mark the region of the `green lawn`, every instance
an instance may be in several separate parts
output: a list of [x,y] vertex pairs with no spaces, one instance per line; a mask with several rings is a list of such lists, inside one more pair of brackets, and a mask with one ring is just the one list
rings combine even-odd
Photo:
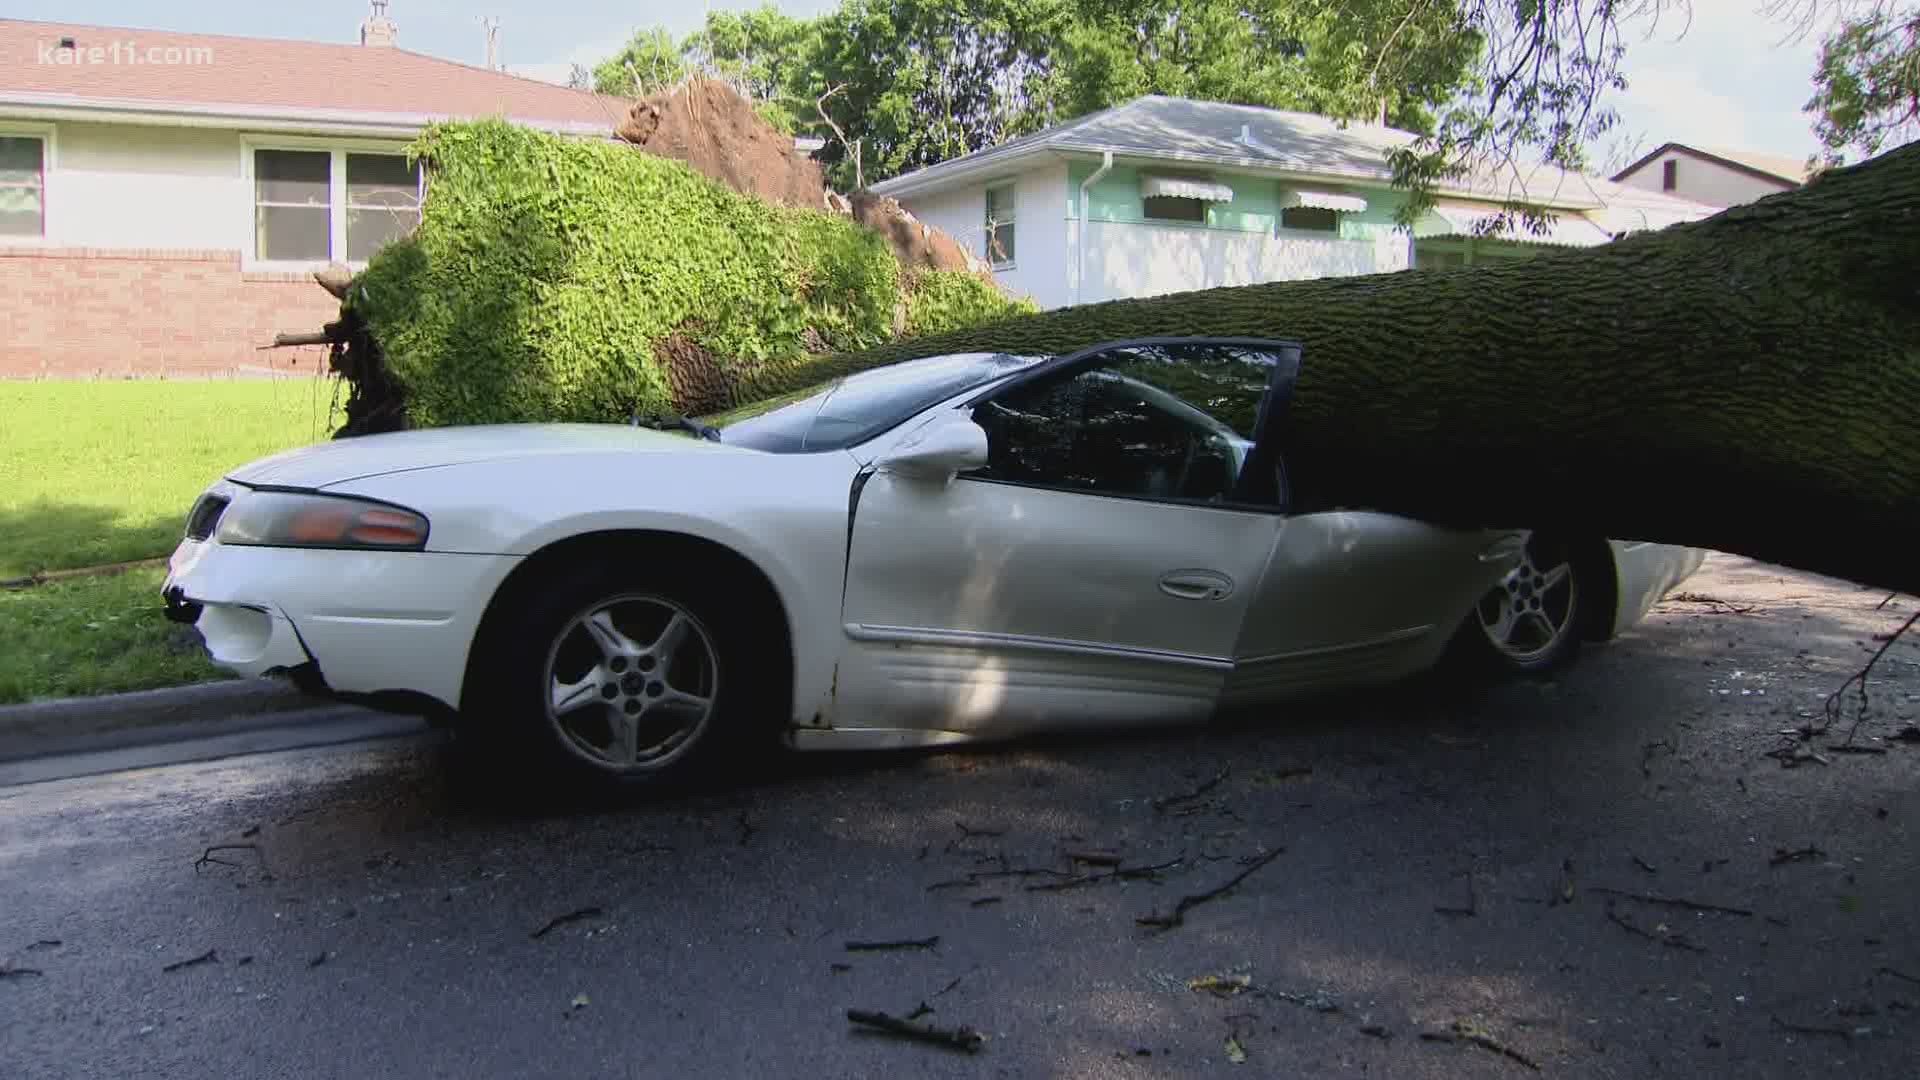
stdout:
[[57,581],[19,590],[0,591],[0,705],[40,699],[92,695],[186,684],[224,677],[209,662],[197,633],[190,627],[173,625],[163,617],[159,591],[165,570],[149,567],[116,574]]
[[167,555],[178,541],[187,510],[200,491],[227,470],[272,452],[324,440],[329,435],[328,410],[333,384],[315,379],[232,381],[0,382],[0,581],[47,570],[101,565]]

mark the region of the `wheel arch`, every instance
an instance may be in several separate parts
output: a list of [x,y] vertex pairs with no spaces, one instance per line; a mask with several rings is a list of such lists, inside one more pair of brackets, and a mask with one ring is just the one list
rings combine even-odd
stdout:
[[791,608],[769,574],[744,553],[716,540],[668,530],[610,529],[577,534],[549,542],[522,559],[488,600],[474,636],[461,685],[462,708],[477,681],[477,666],[487,663],[505,616],[521,598],[559,568],[597,557],[645,555],[648,559],[708,565],[738,584],[738,598],[769,616],[761,622],[769,631],[772,658],[780,663],[781,723],[791,720],[794,692],[794,628]]
[[1614,636],[1619,606],[1619,570],[1610,541],[1605,538],[1583,537],[1572,541],[1571,546],[1575,559],[1580,561],[1588,572],[1587,579],[1599,592],[1586,606],[1582,618],[1581,635],[1584,641],[1607,641]]

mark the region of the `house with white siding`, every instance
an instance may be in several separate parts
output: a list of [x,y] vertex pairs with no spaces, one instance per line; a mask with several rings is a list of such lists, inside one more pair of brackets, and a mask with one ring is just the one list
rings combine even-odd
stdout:
[[1649,152],[1611,177],[1614,182],[1649,191],[1655,191],[1718,208],[1741,204],[1801,186],[1810,174],[1807,160],[1735,149],[1703,148],[1670,141]]
[[[1376,273],[1527,257],[1554,246],[1598,246],[1621,234],[1710,216],[1712,207],[1578,173],[1535,167],[1522,176],[1494,173],[1441,184],[1437,204],[1407,230],[1396,218],[1407,197],[1393,186],[1387,155],[1416,136],[1380,125],[1344,124],[1318,115],[1149,95],[1041,132],[872,185],[874,192],[896,198],[917,217],[956,236],[988,259],[1001,283],[1047,307],[1276,280]],[[1552,219],[1543,231],[1486,232],[1508,199],[1547,207]]]
[[289,356],[257,351],[277,330],[314,328],[337,315],[337,304],[312,282],[310,272],[333,261],[360,266],[377,247],[414,226],[420,216],[421,178],[404,149],[430,122],[493,116],[558,133],[610,138],[625,103],[402,49],[385,0],[376,0],[355,41],[309,42],[0,19],[0,377],[233,374],[286,365]]

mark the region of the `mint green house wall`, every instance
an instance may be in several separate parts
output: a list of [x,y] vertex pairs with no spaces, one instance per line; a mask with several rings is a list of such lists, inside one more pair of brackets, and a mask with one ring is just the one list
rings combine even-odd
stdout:
[[1033,297],[1045,307],[1268,281],[1390,272],[1408,268],[1411,256],[1410,237],[1395,228],[1394,217],[1404,198],[1399,193],[1375,189],[1348,189],[1330,181],[1296,186],[1362,196],[1369,203],[1363,212],[1341,214],[1338,233],[1284,228],[1281,201],[1293,184],[1263,176],[1197,168],[1192,173],[1214,176],[1234,189],[1231,202],[1209,204],[1205,222],[1181,222],[1146,218],[1140,188],[1140,167],[1118,164],[1088,190],[1085,244],[1080,244],[1080,186],[1100,167],[1096,161],[1072,160],[1065,169],[1065,239],[1070,255],[1060,284],[1034,291]]

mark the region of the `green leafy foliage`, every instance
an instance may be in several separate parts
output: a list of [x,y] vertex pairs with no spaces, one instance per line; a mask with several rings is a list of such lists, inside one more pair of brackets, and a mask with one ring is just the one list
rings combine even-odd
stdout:
[[1033,313],[1039,309],[1029,300],[1009,301],[998,289],[977,275],[961,271],[924,270],[912,275],[908,284],[906,322],[906,334],[910,337],[946,332],[997,320],[1014,313]]
[[[423,223],[413,235],[380,251],[363,274],[351,303],[368,322],[406,396],[409,420],[419,426],[543,419],[601,421],[701,404],[805,362],[808,352],[857,350],[890,341],[904,285],[899,264],[883,239],[843,217],[770,205],[723,187],[682,164],[615,143],[571,140],[492,120],[434,126],[412,148],[431,163]],[[1019,307],[980,281],[981,296],[942,282],[942,299],[925,307],[930,324],[945,329],[1012,314]],[[660,344],[673,337],[711,358],[712,369],[693,372],[705,396],[692,402],[677,394]]]
[[1920,135],[1920,6],[1894,7],[1886,4],[1859,16],[1843,19],[1824,42],[1814,78],[1815,93],[1804,108],[1815,117],[1815,131],[1830,165],[1843,163],[1849,151],[1861,157],[1871,157],[1889,145],[1897,145]]

